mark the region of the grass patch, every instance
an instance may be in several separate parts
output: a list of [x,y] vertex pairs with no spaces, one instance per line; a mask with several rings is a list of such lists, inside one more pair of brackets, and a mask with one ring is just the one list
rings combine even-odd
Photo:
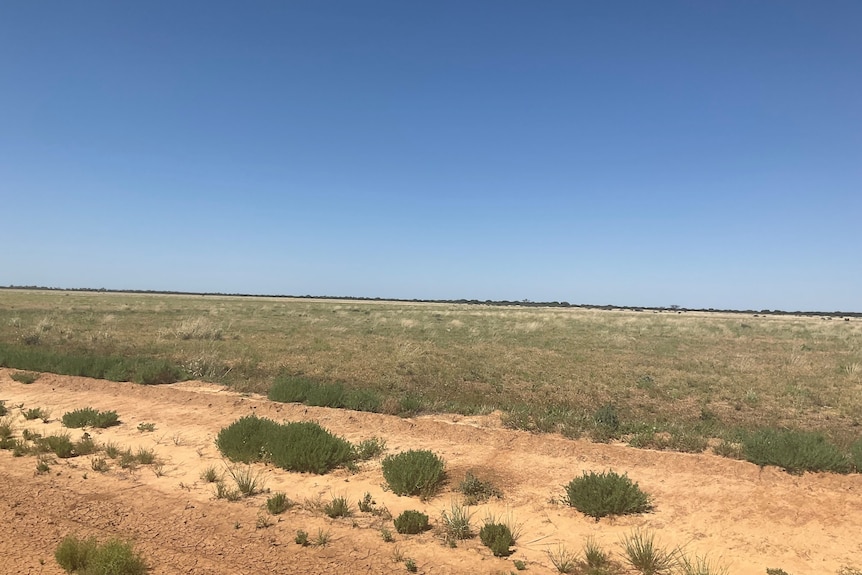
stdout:
[[379,412],[383,403],[379,394],[369,389],[358,389],[346,388],[342,383],[333,383],[319,382],[303,376],[281,375],[275,379],[267,394],[271,401],[301,403],[313,406],[350,409],[358,411]]
[[282,513],[293,506],[294,502],[289,499],[284,492],[277,492],[268,498],[267,497],[266,505],[268,512],[273,515],[277,515]]
[[38,440],[38,447],[40,451],[53,453],[58,457],[62,459],[70,458],[75,456],[74,446],[68,434],[52,434]]
[[508,557],[512,552],[510,548],[513,546],[515,541],[512,533],[508,525],[491,521],[486,523],[480,528],[479,535],[481,542],[490,549],[495,556],[500,557]]
[[294,422],[279,424],[267,419],[253,416],[243,417],[219,432],[216,443],[222,455],[233,461],[247,463],[267,461],[285,470],[323,474],[337,467],[347,465],[354,461],[355,455],[353,446],[345,440],[332,434],[314,422]]
[[465,505],[474,505],[486,501],[491,497],[502,498],[502,493],[491,482],[483,481],[477,478],[471,470],[465,474],[465,478],[458,485],[457,490],[465,496]]
[[116,411],[98,411],[91,407],[87,407],[65,413],[61,420],[64,426],[70,428],[82,428],[86,427],[103,428],[111,427],[120,423]]
[[840,473],[849,473],[853,466],[848,458],[836,446],[832,444],[820,433],[791,430],[769,429],[761,429],[742,434],[743,458],[760,466],[772,465],[780,467],[789,473],[800,474],[806,471],[828,471]]
[[111,539],[102,544],[97,543],[93,538],[81,540],[73,536],[66,536],[55,551],[55,558],[62,568],[70,573],[77,573],[81,575],[143,575],[147,569],[145,562],[133,549],[128,543],[115,539]]
[[143,357],[102,356],[90,353],[59,352],[30,345],[22,346],[0,342],[0,366],[40,372],[89,377],[114,381],[129,381],[142,384],[157,384],[172,383],[183,380],[184,376],[181,369],[165,360]]
[[450,510],[444,510],[441,514],[441,520],[444,533],[446,540],[453,546],[459,540],[464,540],[473,537],[472,521],[473,513],[469,507],[453,501],[450,506]]
[[634,569],[645,575],[660,575],[669,573],[677,564],[677,552],[667,550],[656,544],[653,534],[639,529],[623,537],[621,544],[626,562]]
[[331,518],[347,517],[351,516],[353,512],[350,504],[348,500],[344,495],[335,497],[323,506],[324,513]]
[[577,553],[566,548],[563,544],[559,544],[556,548],[546,550],[547,555],[552,564],[559,573],[564,574],[570,574],[574,573],[578,565]]
[[381,464],[384,478],[392,491],[398,495],[419,495],[423,500],[431,497],[441,485],[445,477],[443,460],[431,451],[425,450],[411,450],[384,458]]
[[11,374],[11,377],[13,380],[23,384],[31,384],[38,380],[40,374],[35,372],[29,372],[19,371]]
[[355,446],[355,450],[356,459],[363,461],[369,460],[382,455],[386,448],[386,440],[375,437],[363,440]]
[[429,516],[423,513],[415,510],[406,510],[394,519],[394,525],[397,532],[401,534],[417,534],[429,529]]
[[612,471],[600,473],[586,472],[581,477],[573,479],[565,488],[564,502],[568,505],[597,520],[605,516],[643,513],[652,509],[648,495],[644,492],[624,474],[620,475]]
[[21,412],[25,420],[45,419],[49,419],[49,413],[41,408],[30,408]]

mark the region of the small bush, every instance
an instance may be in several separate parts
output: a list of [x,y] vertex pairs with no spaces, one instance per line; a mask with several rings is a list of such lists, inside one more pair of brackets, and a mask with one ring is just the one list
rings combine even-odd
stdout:
[[80,440],[73,444],[73,449],[76,455],[80,456],[93,454],[97,451],[98,447],[91,437],[85,433]]
[[308,538],[308,534],[305,530],[297,530],[294,540],[296,544],[303,546],[307,546],[309,543]]
[[103,457],[94,457],[91,462],[91,468],[95,471],[102,473],[106,472],[110,469],[106,459]]
[[143,465],[149,465],[155,463],[155,454],[153,450],[140,447],[136,453],[134,457],[137,462]]
[[415,573],[418,571],[418,567],[414,559],[408,557],[405,561],[405,567],[408,572]]
[[231,476],[236,484],[239,491],[244,496],[249,497],[261,492],[264,486],[264,481],[260,473],[255,473],[251,466],[247,466],[243,468],[236,467],[232,468],[228,468],[228,472]]
[[39,440],[39,450],[53,452],[58,458],[70,458],[75,456],[74,446],[67,434],[62,434],[58,435],[54,434],[43,438]]
[[225,499],[232,502],[238,501],[242,496],[241,492],[237,489],[232,489],[228,487],[224,481],[220,480],[215,483],[215,497],[218,499]]
[[652,508],[648,496],[634,483],[625,475],[619,475],[614,472],[610,471],[600,474],[584,472],[583,476],[572,480],[565,488],[564,502],[596,520],[609,515],[618,515],[642,513],[648,511]]
[[40,374],[32,372],[20,372],[14,372],[11,376],[12,379],[20,383],[25,384],[32,384],[39,378]]
[[577,558],[577,554],[567,549],[564,545],[560,544],[556,549],[550,549],[546,551],[547,556],[559,573],[564,574],[569,574],[574,573],[578,563]]
[[141,557],[135,553],[129,544],[115,539],[111,539],[103,544],[98,544],[95,539],[80,540],[73,536],[67,536],[59,545],[55,551],[55,558],[62,568],[70,573],[75,572],[81,575],[143,575],[147,568]]
[[294,503],[282,492],[277,492],[269,497],[266,502],[267,509],[271,515],[277,515],[282,513],[294,505]]
[[23,416],[25,420],[46,419],[49,417],[47,412],[40,408],[30,408],[22,412]]
[[509,549],[514,543],[514,539],[508,526],[502,523],[486,522],[480,530],[479,535],[481,541],[485,546],[489,547],[495,556],[500,557],[507,557],[513,552]]
[[362,441],[355,446],[355,451],[356,459],[363,461],[369,460],[379,456],[385,451],[386,445],[386,440],[375,437],[373,437]]
[[201,477],[202,480],[208,483],[215,483],[221,479],[222,475],[214,466],[209,466],[202,472]]
[[616,407],[612,404],[606,404],[597,410],[594,415],[595,425],[611,432],[618,432],[620,425],[620,423]]
[[354,460],[355,456],[353,446],[345,440],[332,434],[314,422],[292,422],[284,424],[278,424],[270,420],[251,415],[241,418],[218,433],[216,443],[222,454],[233,461],[248,463],[268,460],[277,466],[287,470],[323,474],[336,467],[346,465]]
[[349,502],[345,496],[339,496],[332,499],[332,500],[324,505],[324,511],[327,516],[331,518],[348,517],[353,513]]
[[466,505],[473,505],[486,501],[491,497],[502,498],[502,493],[490,482],[481,481],[471,471],[467,471],[464,480],[459,484],[457,490],[464,494]]
[[835,446],[827,441],[822,434],[813,432],[771,429],[766,428],[745,434],[742,439],[744,459],[761,466],[772,465],[780,467],[789,473],[800,474],[806,471],[828,471],[840,473],[847,473],[851,471],[851,464],[847,457]]
[[363,389],[356,389],[354,390],[348,390],[345,394],[343,400],[345,408],[357,411],[362,411],[366,412],[379,413],[383,403],[379,394],[371,390]]
[[344,403],[345,391],[343,385],[339,383],[322,383],[320,384],[312,385],[308,390],[305,402],[308,405],[312,406],[336,408],[340,408],[344,407]]
[[394,521],[396,531],[401,534],[417,534],[429,529],[429,517],[425,514],[415,510],[406,510],[399,515]]
[[140,422],[137,427],[138,431],[142,433],[147,432],[153,432],[156,427],[154,423]]
[[86,427],[105,428],[119,424],[118,414],[114,411],[104,411],[100,412],[90,407],[69,411],[62,416],[62,421],[63,425],[69,428],[82,428]]
[[599,570],[607,568],[610,564],[610,558],[606,552],[602,549],[594,539],[591,537],[585,541],[583,552],[585,561],[588,569]]
[[383,476],[391,490],[398,495],[419,495],[423,500],[433,495],[441,484],[444,478],[444,461],[432,452],[427,450],[411,450],[394,455],[390,455],[383,459],[382,464]]

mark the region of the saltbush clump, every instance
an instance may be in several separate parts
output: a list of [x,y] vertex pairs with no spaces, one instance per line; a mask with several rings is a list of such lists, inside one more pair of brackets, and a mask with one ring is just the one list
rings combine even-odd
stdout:
[[392,491],[398,495],[418,495],[424,499],[433,495],[444,479],[444,461],[432,452],[427,450],[411,450],[388,456],[382,460],[382,469],[384,478]]
[[252,415],[243,417],[219,432],[216,441],[217,446],[222,454],[233,461],[247,463],[266,461],[287,470],[323,474],[337,467],[350,464],[355,458],[354,448],[348,441],[334,435],[314,422],[294,422],[279,424],[267,419]]
[[502,523],[486,522],[480,530],[479,535],[481,542],[491,550],[496,557],[508,557],[512,552],[510,548],[514,543],[514,538],[509,527]]
[[393,521],[397,532],[403,534],[417,534],[429,528],[429,516],[416,510],[407,510],[402,513]]
[[81,428],[89,426],[99,428],[105,428],[119,424],[118,414],[114,411],[104,411],[100,412],[90,407],[69,411],[62,416],[62,422],[64,426],[71,428]]
[[82,575],[142,575],[148,570],[143,560],[132,548],[129,544],[119,540],[113,539],[99,545],[94,538],[80,540],[73,536],[66,536],[55,551],[55,558],[60,566],[67,572]]
[[624,474],[620,475],[612,471],[599,474],[594,472],[584,473],[582,477],[574,478],[565,488],[564,502],[570,506],[597,520],[604,516],[642,513],[648,511],[652,508],[648,495],[644,492]]

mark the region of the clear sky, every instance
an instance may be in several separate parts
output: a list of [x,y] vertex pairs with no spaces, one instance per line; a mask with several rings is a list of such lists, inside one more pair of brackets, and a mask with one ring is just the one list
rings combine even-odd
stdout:
[[844,1],[390,1],[148,2],[3,2],[0,6],[0,285],[444,299],[566,300],[570,303],[862,312],[862,1]]

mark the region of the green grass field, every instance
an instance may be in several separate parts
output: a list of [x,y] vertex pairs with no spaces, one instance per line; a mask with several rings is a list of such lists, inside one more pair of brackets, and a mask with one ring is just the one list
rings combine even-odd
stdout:
[[[46,291],[0,290],[0,358],[33,352],[126,359],[132,363],[155,360],[175,367],[180,376],[224,383],[240,391],[267,392],[277,375],[302,375],[318,382],[342,382],[346,389],[371,389],[383,398],[383,411],[401,413],[406,405],[422,411],[447,411],[469,414],[501,409],[509,426],[601,438],[662,433],[667,447],[686,444],[686,437],[732,437],[735,431],[760,427],[783,427],[821,432],[845,450],[862,435],[862,320],[743,314],[594,310],[577,308],[503,307],[478,305]],[[616,416],[612,426],[594,414],[609,405]]]

